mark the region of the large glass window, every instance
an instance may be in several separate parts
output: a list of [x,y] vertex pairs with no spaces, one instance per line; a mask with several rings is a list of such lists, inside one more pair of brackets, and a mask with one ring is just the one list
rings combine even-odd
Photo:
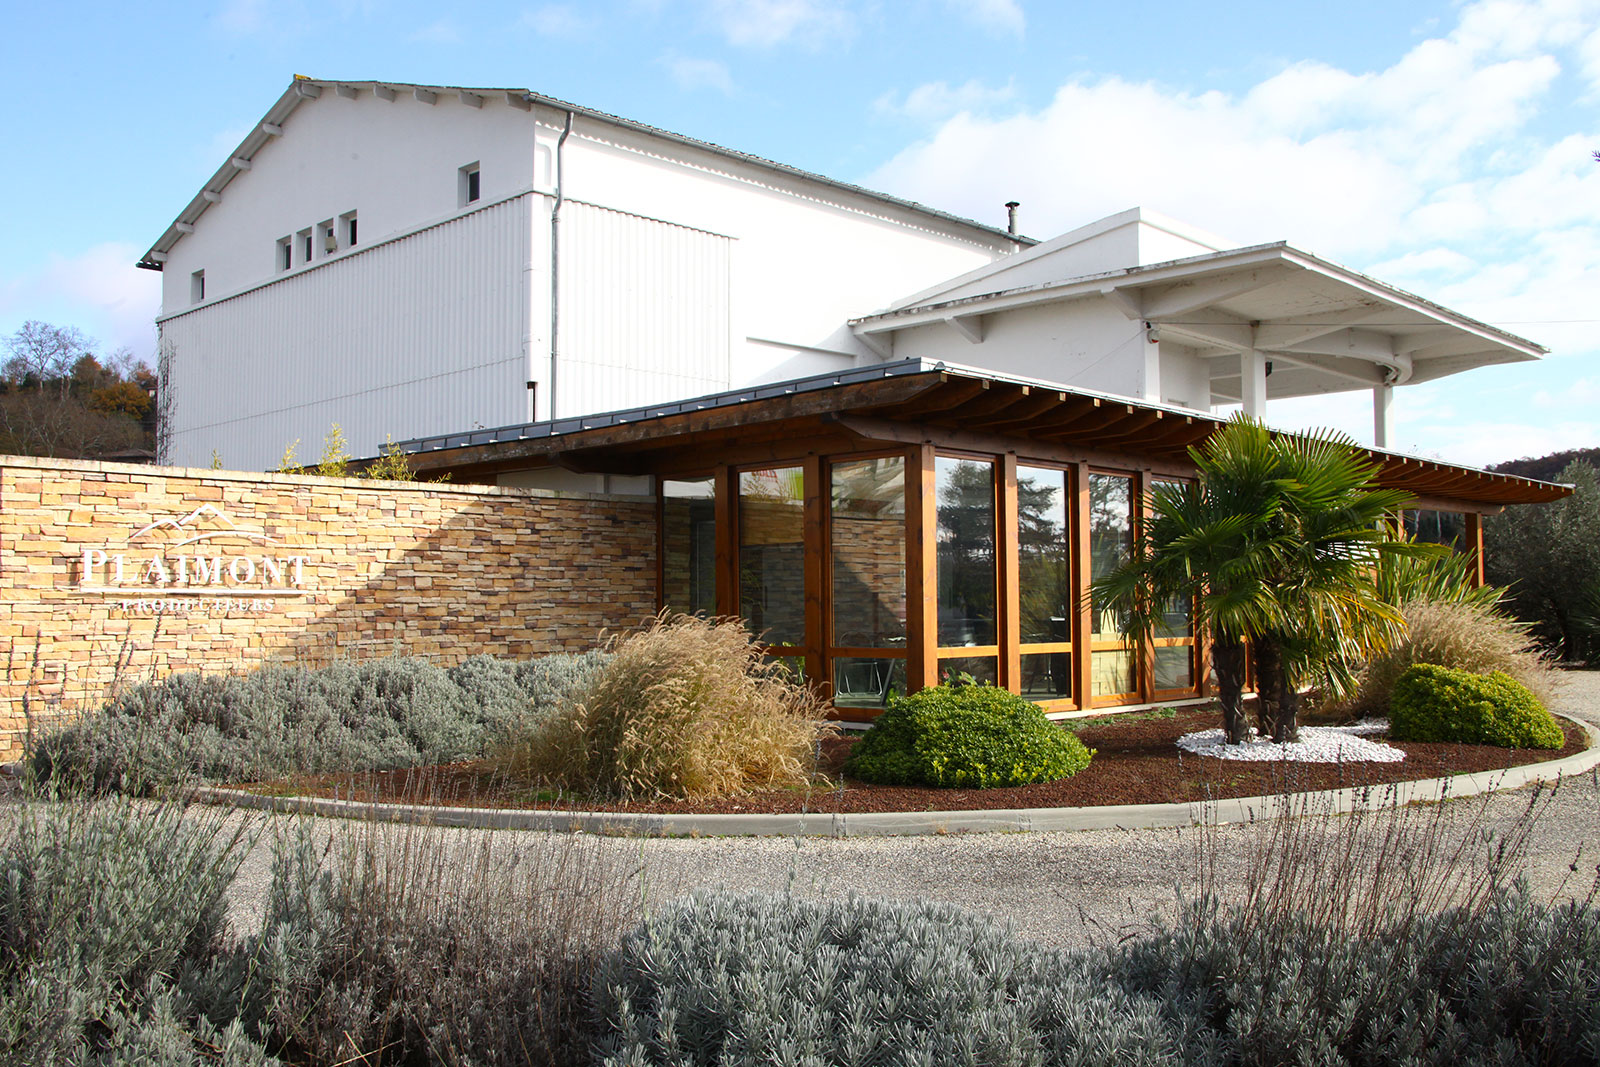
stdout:
[[1074,597],[1070,562],[1069,483],[1066,471],[1020,465],[1017,469],[1017,490],[1021,695],[1036,701],[1064,700],[1073,696],[1071,629]]
[[[1156,618],[1152,639],[1152,684],[1157,696],[1167,696],[1176,690],[1192,690],[1195,686],[1195,645],[1191,602],[1182,598],[1175,598],[1161,605]],[[1182,482],[1169,479],[1153,479],[1152,488],[1160,487],[1172,489],[1182,486]]]
[[1402,519],[1405,533],[1416,541],[1433,544],[1449,545],[1457,551],[1465,551],[1465,512],[1424,509],[1410,509],[1402,512]]
[[834,462],[830,475],[830,544],[834,702],[839,707],[883,707],[890,696],[906,690],[905,460],[901,456]]
[[[1125,475],[1090,473],[1091,527],[1090,531],[1091,579],[1097,580],[1113,571],[1130,558],[1133,544],[1133,478]],[[1126,639],[1127,617],[1091,601],[1091,616],[1093,697],[1129,696],[1137,693],[1137,652]]]
[[831,555],[834,646],[851,648],[903,647],[906,635],[905,508],[904,458],[894,457],[836,463],[831,472]]
[[662,482],[662,518],[663,606],[679,612],[707,615],[716,615],[715,525],[714,480],[708,477],[701,479]]
[[740,613],[765,643],[781,646],[801,646],[804,642],[804,470],[799,466],[740,472],[739,477],[738,526],[739,542]]
[[938,456],[935,465],[937,506],[937,580],[938,646],[945,647],[995,646],[996,642],[996,583],[994,466],[992,462]]

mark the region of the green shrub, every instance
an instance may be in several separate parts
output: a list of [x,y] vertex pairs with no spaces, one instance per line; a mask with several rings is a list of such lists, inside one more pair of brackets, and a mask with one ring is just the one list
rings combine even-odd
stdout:
[[492,745],[548,713],[597,671],[604,654],[549,656],[518,664],[478,655],[447,671],[421,658],[395,657],[312,669],[271,666],[240,676],[182,673],[127,689],[111,703],[43,736],[30,757],[38,775],[80,777],[96,784],[134,790],[194,778],[215,781],[267,780],[297,773],[361,772],[440,763],[482,756]]
[[618,798],[723,796],[756,788],[798,787],[807,784],[819,737],[834,728],[824,721],[824,707],[807,687],[791,683],[781,662],[765,657],[738,619],[711,619],[663,613],[643,630],[612,640],[612,655],[587,686],[520,737],[500,747],[498,762],[513,778]]
[[1381,714],[1389,704],[1395,682],[1405,670],[1417,663],[1441,665],[1478,674],[1501,671],[1511,676],[1547,703],[1551,692],[1551,666],[1532,646],[1526,625],[1506,616],[1490,601],[1419,599],[1402,604],[1407,633],[1391,647],[1373,656],[1362,670],[1354,708],[1365,714]]
[[885,784],[977,788],[1012,786],[1056,780],[1073,775],[1088,766],[1093,753],[1075,736],[1051,722],[1035,704],[992,686],[938,687],[895,699],[854,747],[845,770],[860,780]]
[[1432,664],[1417,664],[1404,671],[1394,685],[1390,707],[1391,735],[1398,740],[1484,744],[1513,748],[1559,749],[1565,744],[1562,729],[1529,690],[1505,673],[1497,671],[1484,675]]

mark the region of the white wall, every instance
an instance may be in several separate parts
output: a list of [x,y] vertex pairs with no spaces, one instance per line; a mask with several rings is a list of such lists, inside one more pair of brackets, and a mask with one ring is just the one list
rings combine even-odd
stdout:
[[[482,200],[494,200],[530,186],[533,172],[534,124],[529,113],[506,105],[504,96],[488,98],[480,110],[465,106],[455,94],[440,94],[437,103],[428,106],[403,91],[390,103],[362,90],[354,100],[341,97],[329,86],[318,98],[302,102],[285,123],[284,133],[258,151],[249,170],[236,175],[216,202],[200,216],[194,232],[179,239],[163,268],[163,312],[170,315],[190,305],[190,275],[205,270],[207,298],[213,299],[276,276],[276,240],[353,210],[358,213],[358,247],[458,212],[458,168],[479,161]],[[299,249],[295,249],[295,270],[302,270]],[[318,243],[313,264],[325,257]]]
[[530,195],[505,201],[399,240],[378,243],[285,279],[162,321],[162,354],[170,353],[173,424],[170,463],[207,467],[215,448],[231,470],[276,467],[288,442],[300,439],[299,458],[315,462],[331,424],[341,424],[354,455],[373,456],[389,434],[395,439],[522,422],[525,416],[525,337],[530,289],[526,277],[534,202],[544,199]]

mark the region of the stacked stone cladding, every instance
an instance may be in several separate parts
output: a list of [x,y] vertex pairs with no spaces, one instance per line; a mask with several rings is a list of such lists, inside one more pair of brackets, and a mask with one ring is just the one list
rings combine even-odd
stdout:
[[[656,522],[654,500],[478,486],[456,486],[0,457],[0,759],[18,759],[30,731],[106,699],[119,686],[185,670],[238,672],[268,663],[318,664],[393,654],[425,656],[445,666],[480,652],[516,658],[594,647],[600,631],[636,625],[656,609]],[[299,564],[279,564],[286,576],[260,595],[261,581],[247,588],[230,573],[211,590],[215,595],[183,596],[176,581],[145,580],[152,556],[166,560],[153,573],[177,575],[176,559],[195,556],[303,558]],[[193,528],[160,527],[130,542],[141,529],[212,506]],[[113,590],[115,555],[124,554],[126,585]],[[217,539],[180,544],[197,531]],[[85,589],[85,552],[95,568]]]

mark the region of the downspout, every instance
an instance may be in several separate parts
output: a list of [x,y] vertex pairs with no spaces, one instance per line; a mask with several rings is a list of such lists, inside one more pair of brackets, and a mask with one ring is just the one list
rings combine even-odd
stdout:
[[550,328],[549,418],[552,422],[557,416],[557,387],[559,340],[559,253],[560,214],[563,201],[563,147],[572,129],[574,114],[567,111],[563,130],[558,140],[555,155],[555,199],[551,219]]

